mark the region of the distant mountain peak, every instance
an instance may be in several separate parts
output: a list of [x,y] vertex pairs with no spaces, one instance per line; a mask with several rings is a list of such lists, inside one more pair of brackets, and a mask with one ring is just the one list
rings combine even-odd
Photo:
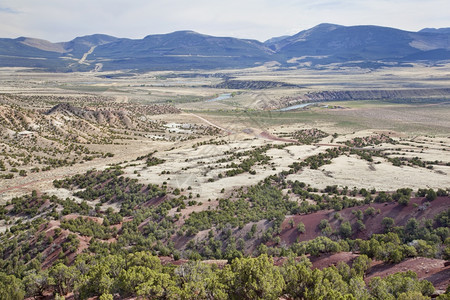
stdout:
[[116,39],[118,38],[110,35],[104,34],[95,33],[97,34],[93,34],[81,36],[74,39],[74,40],[77,39]]
[[181,31],[176,31],[172,33],[178,33],[191,34],[204,35],[202,34],[201,34],[195,31],[191,30],[179,30]]
[[45,51],[62,53],[66,51],[65,50],[63,46],[58,44],[55,44],[45,40],[41,39],[25,37],[20,37],[15,40],[19,41],[23,44],[30,47],[39,49]]
[[191,30],[179,30],[177,31],[176,31],[164,34],[153,34],[145,36],[144,39],[150,39],[155,37],[170,36],[186,36],[190,35],[201,36],[207,36],[207,35],[199,33],[195,31]]
[[335,29],[340,27],[344,27],[346,26],[330,23],[321,23],[317,25],[311,28],[311,29],[326,28],[331,29]]
[[292,35],[292,39],[303,39],[313,34],[322,34],[324,33],[333,31],[344,26],[326,23],[322,23],[309,29],[301,31],[293,36]]
[[66,44],[71,43],[76,43],[83,44],[89,46],[93,46],[100,45],[112,42],[118,40],[118,38],[113,36],[102,34],[93,34],[91,35],[87,35],[79,37],[77,37],[69,42],[64,43]]

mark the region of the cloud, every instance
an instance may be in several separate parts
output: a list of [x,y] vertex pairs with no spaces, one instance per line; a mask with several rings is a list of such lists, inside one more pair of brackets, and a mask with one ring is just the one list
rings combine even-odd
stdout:
[[164,33],[180,30],[192,30],[210,35],[231,36],[264,40],[274,36],[293,34],[321,23],[332,23],[344,25],[378,25],[394,27],[407,30],[418,30],[425,27],[448,27],[450,18],[450,0],[400,0],[396,1],[388,0],[285,0],[281,1],[265,0],[164,0],[63,0],[2,0],[0,24],[0,37],[14,37],[24,35],[56,41],[66,41],[78,36],[96,33],[104,33],[120,37],[141,38],[149,34]]
[[316,1],[309,4],[308,3],[308,8],[311,9],[319,10],[322,9],[334,9],[336,8],[341,9],[349,6],[349,5],[348,1]]
[[9,7],[4,7],[0,6],[0,13],[13,14],[19,14],[20,12]]

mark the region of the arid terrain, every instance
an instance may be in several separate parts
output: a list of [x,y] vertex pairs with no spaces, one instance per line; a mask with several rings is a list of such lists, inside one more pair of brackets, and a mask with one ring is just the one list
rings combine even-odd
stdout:
[[[447,185],[449,138],[450,121],[448,117],[450,96],[444,92],[450,80],[448,74],[450,66],[417,66],[412,68],[400,68],[369,70],[280,71],[275,73],[268,68],[229,71],[218,73],[241,82],[281,82],[293,85],[283,88],[260,85],[257,90],[250,88],[224,89],[216,88],[222,80],[216,73],[206,74],[163,72],[147,73],[130,78],[111,73],[115,76],[98,76],[94,73],[71,73],[67,74],[31,73],[23,69],[3,68],[0,73],[1,84],[0,91],[3,149],[5,167],[2,174],[6,176],[13,167],[26,171],[26,176],[17,176],[3,181],[0,188],[3,201],[9,199],[15,190],[29,190],[58,178],[128,160],[158,150],[156,156],[168,162],[145,170],[137,165],[126,169],[129,174],[139,170],[140,180],[161,184],[166,179],[158,173],[164,170],[173,172],[168,186],[176,187],[185,176],[196,179],[188,185],[200,186],[209,194],[221,189],[241,185],[251,185],[270,175],[285,170],[294,162],[357,138],[386,133],[399,144],[382,144],[371,148],[381,151],[391,157],[419,158],[423,161],[441,161],[431,169],[405,166],[396,167],[381,158],[371,163],[354,156],[341,156],[320,170],[310,170],[292,176],[293,180],[300,179],[319,188],[334,184],[352,187],[373,187],[384,190],[394,190],[399,187],[443,187]],[[285,148],[267,152],[276,169],[263,167],[253,176],[242,174],[207,184],[207,179],[216,177],[225,166],[215,164],[228,151],[238,152],[269,144],[281,144],[285,142],[293,144]],[[361,91],[357,96],[362,97],[367,89],[373,90],[398,91],[386,98],[360,99],[338,101],[340,91]],[[292,132],[312,128],[323,130],[328,136],[306,145],[291,138]],[[312,102],[317,103],[297,110],[277,111],[280,107]],[[334,97],[318,99],[310,95],[331,93]],[[47,169],[47,171],[35,173],[36,168]],[[227,95],[214,102],[218,95]],[[15,153],[13,158],[6,153]]]
[[[363,279],[368,283],[373,277],[411,270],[434,285],[437,294],[442,294],[450,283],[448,223],[443,223],[450,210],[450,64],[444,64],[372,69],[327,66],[316,70],[299,69],[281,70],[268,65],[238,70],[131,73],[110,72],[66,73],[41,73],[23,68],[1,68],[0,76],[0,231],[23,250],[19,253],[11,248],[3,249],[2,263],[10,269],[13,265],[6,262],[13,257],[38,261],[45,271],[63,260],[69,267],[81,253],[100,253],[103,246],[112,256],[116,248],[152,251],[164,262],[186,263],[190,260],[230,260],[236,257],[265,254],[275,257],[275,264],[281,265],[290,256],[308,255],[313,267],[321,269],[346,261],[350,266],[357,256],[366,255],[372,259]],[[13,236],[33,221],[35,225],[28,247],[21,246],[25,239]],[[326,244],[316,249],[315,242]],[[378,253],[372,246],[378,242]]]

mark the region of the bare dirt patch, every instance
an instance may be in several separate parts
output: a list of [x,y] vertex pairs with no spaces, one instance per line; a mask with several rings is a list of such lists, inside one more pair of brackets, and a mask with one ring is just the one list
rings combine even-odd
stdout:
[[438,291],[445,291],[450,283],[450,266],[446,264],[445,260],[434,259],[430,258],[416,257],[418,258],[413,258],[407,259],[397,264],[389,264],[378,261],[373,262],[372,266],[368,271],[365,279],[368,281],[375,277],[384,277],[399,272],[414,271],[417,275],[419,280],[429,280]]

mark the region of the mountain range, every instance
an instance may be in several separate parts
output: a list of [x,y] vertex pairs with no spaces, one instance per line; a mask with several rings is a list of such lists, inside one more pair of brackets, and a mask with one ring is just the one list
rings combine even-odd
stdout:
[[310,29],[302,31],[294,35],[271,38],[265,42],[255,40],[226,37],[218,37],[200,34],[192,31],[179,31],[167,34],[149,35],[142,39],[119,38],[100,34],[78,37],[69,42],[53,43],[39,39],[22,37],[14,39],[0,39],[0,67],[24,67],[39,68],[48,71],[99,71],[126,70],[139,71],[162,70],[177,70],[239,68],[256,66],[275,61],[281,68],[315,67],[333,63],[345,65],[362,65],[379,66],[421,61],[433,63],[450,59],[450,28],[433,29],[428,28],[415,32],[406,31],[393,28],[376,26],[344,26],[332,24],[320,24]]

